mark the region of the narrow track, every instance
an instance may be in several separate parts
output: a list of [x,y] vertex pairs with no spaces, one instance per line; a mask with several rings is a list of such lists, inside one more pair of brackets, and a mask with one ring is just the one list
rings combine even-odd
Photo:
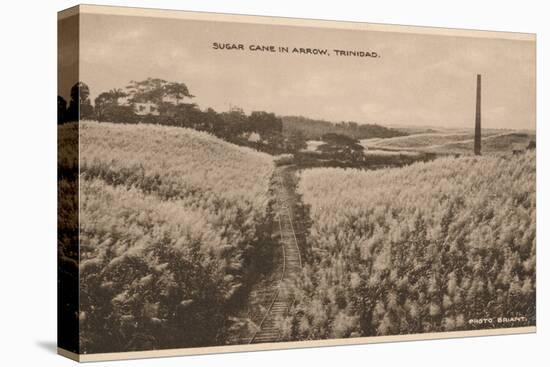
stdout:
[[290,209],[291,202],[291,198],[288,187],[284,182],[284,172],[278,172],[275,174],[276,186],[276,199],[275,209],[280,232],[280,240],[282,248],[282,272],[276,289],[268,308],[259,325],[259,330],[255,332],[248,343],[260,343],[275,342],[281,339],[281,331],[276,322],[281,318],[285,316],[289,309],[294,304],[294,298],[289,295],[285,286],[286,281],[290,279],[297,274],[302,266],[301,256],[295,232]]

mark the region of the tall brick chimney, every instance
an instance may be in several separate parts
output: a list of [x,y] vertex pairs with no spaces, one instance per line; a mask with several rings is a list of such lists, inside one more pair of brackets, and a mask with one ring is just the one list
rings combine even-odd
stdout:
[[474,149],[474,155],[481,155],[481,76],[479,73],[477,76],[476,105],[475,126]]

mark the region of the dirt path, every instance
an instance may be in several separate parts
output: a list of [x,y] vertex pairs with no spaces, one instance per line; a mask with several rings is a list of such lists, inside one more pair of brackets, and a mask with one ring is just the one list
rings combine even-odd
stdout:
[[294,226],[293,214],[291,208],[293,204],[293,186],[291,181],[295,171],[288,167],[277,167],[274,176],[274,189],[276,200],[274,208],[280,241],[281,249],[281,265],[277,269],[278,273],[273,285],[268,287],[272,291],[271,299],[258,326],[259,328],[250,338],[249,343],[257,343],[274,342],[279,340],[281,336],[281,331],[278,326],[278,320],[285,316],[294,301],[293,297],[290,295],[285,286],[286,281],[297,275],[302,265],[302,260]]

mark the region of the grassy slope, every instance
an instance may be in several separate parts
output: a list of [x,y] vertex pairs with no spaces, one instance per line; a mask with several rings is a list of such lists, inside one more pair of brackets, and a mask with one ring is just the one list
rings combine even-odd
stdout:
[[526,317],[522,322],[502,324],[488,327],[503,327],[531,325],[535,322],[535,154],[530,152],[516,156],[443,158],[427,163],[417,163],[404,168],[373,171],[327,168],[302,171],[299,189],[305,203],[309,205],[313,224],[310,233],[310,246],[314,257],[295,286],[298,303],[287,324],[299,326],[286,331],[289,338],[298,339],[325,337],[340,337],[470,329],[478,326],[468,324],[468,319],[504,315]]
[[[530,141],[535,140],[535,134],[527,133],[505,133],[507,134],[502,134],[485,137],[482,140],[482,153],[499,153],[504,152],[508,153],[516,149],[522,150],[526,148],[530,142]],[[427,147],[429,151],[437,153],[473,154],[473,140],[461,142],[452,142],[438,146]]]
[[[391,148],[420,148],[435,145],[467,140],[473,140],[475,134],[464,132],[453,133],[424,133],[386,139],[368,139],[364,142],[373,146],[381,146]],[[494,132],[484,132],[482,136],[489,136],[499,134]]]
[[[89,352],[117,351],[124,348],[134,349],[223,344],[227,313],[226,306],[246,282],[248,266],[259,246],[264,245],[270,224],[269,204],[271,199],[269,185],[274,166],[271,156],[222,141],[208,134],[187,129],[150,125],[131,125],[83,122],[80,129],[81,189],[81,278],[83,282],[82,313],[82,347]],[[198,329],[193,335],[181,332],[189,328]],[[195,315],[192,319],[184,318],[182,313]]]
[[[366,146],[370,149],[411,150],[438,153],[445,153],[470,154],[473,150],[473,133],[464,133],[436,133],[418,134],[402,137],[398,137],[386,139],[370,139],[362,140],[362,144]],[[482,132],[482,151],[488,153],[505,152],[509,152],[513,150],[515,146],[524,148],[536,137],[531,133],[522,133],[506,131],[490,130]]]

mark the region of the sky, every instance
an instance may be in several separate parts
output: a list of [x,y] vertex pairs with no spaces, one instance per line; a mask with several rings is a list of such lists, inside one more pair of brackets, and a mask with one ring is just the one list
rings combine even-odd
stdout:
[[[232,107],[240,107],[246,112],[262,110],[282,115],[298,115],[337,122],[342,121],[408,126],[474,127],[476,75],[482,74],[482,125],[486,128],[535,129],[535,42],[528,41],[373,31],[221,22],[115,15],[83,14],[80,21],[80,79],[90,86],[92,99],[101,92],[114,88],[124,88],[130,80],[141,80],[152,77],[185,83],[195,98],[191,100],[203,108],[211,107],[218,111],[225,111]],[[330,56],[248,51],[249,45],[267,45],[327,49]],[[376,51],[377,58],[344,57],[335,55],[334,49]],[[243,44],[245,50],[214,50],[213,42]]]

